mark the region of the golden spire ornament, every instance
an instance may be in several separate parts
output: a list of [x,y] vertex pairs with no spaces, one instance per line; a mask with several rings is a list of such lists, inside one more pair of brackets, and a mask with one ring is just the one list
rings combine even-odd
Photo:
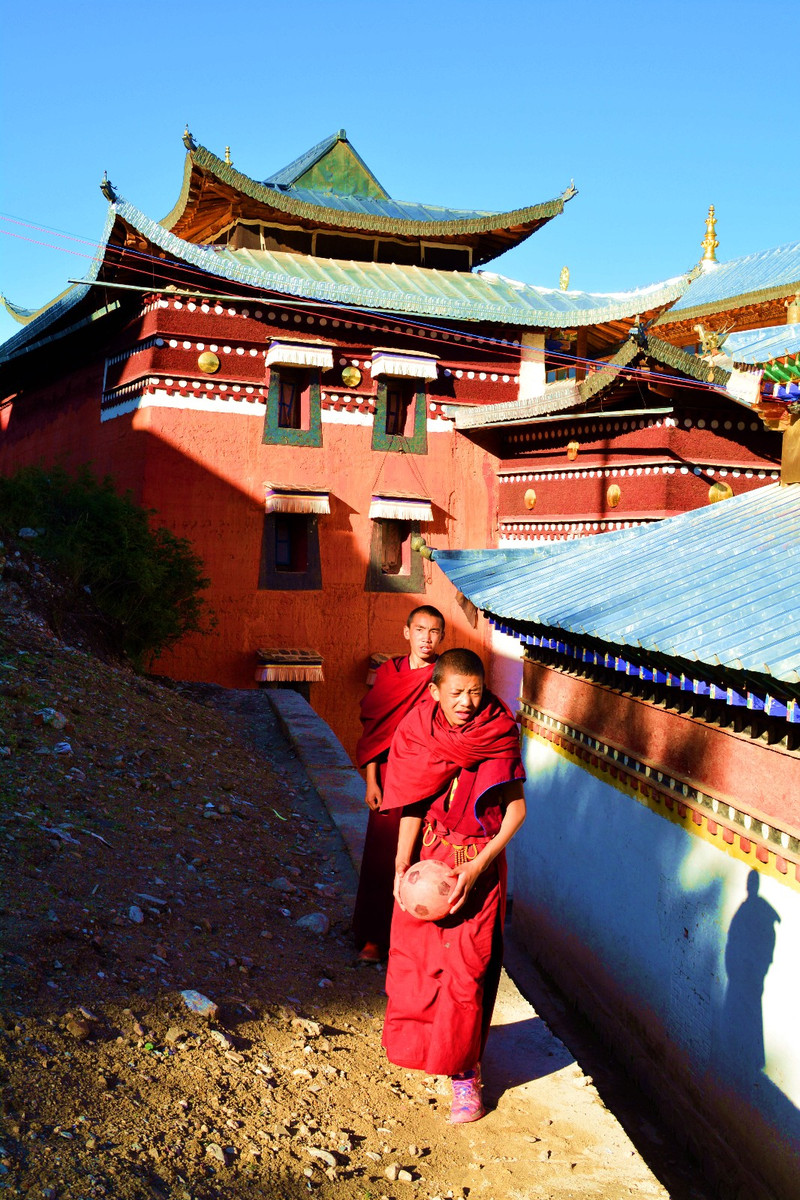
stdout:
[[225,146],[225,158],[224,160],[226,165],[232,165],[232,161],[230,149],[230,146]]
[[712,264],[717,265],[716,250],[719,244],[715,234],[716,221],[714,204],[709,206],[708,215],[706,221],[706,232],[701,244],[704,252],[701,262],[704,265]]
[[560,290],[565,291],[569,289],[570,273],[569,269],[566,265],[562,267],[559,278]]

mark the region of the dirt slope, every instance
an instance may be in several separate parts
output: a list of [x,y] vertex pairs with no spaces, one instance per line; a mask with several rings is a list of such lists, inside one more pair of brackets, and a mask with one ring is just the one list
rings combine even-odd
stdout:
[[[45,618],[51,581],[18,559],[0,586],[0,1095],[0,1194],[38,1197],[193,1198],[330,1196],[342,1200],[412,1197],[590,1197],[667,1196],[646,1171],[635,1169],[631,1147],[618,1174],[608,1170],[610,1150],[563,1112],[554,1120],[543,1108],[540,1127],[517,1130],[508,1103],[476,1126],[448,1129],[446,1083],[388,1066],[380,1048],[383,973],[354,965],[349,929],[353,875],[337,836],[298,764],[273,729],[254,745],[242,720],[219,713],[205,692],[147,681],[91,652],[93,630],[72,619],[69,646],[55,636]],[[213,1002],[210,1016],[191,1011],[181,993],[192,988]],[[502,1118],[502,1136],[492,1136],[493,1122]]]

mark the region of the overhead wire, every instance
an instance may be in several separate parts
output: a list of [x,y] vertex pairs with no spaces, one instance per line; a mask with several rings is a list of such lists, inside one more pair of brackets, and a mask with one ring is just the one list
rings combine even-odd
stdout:
[[[529,347],[515,340],[424,321],[395,311],[389,316],[381,310],[349,304],[344,302],[292,297],[242,281],[236,281],[236,286],[246,291],[220,295],[196,290],[198,299],[223,299],[234,302],[261,300],[264,304],[291,306],[301,315],[316,316],[312,309],[341,312],[358,319],[349,323],[371,331],[389,332],[385,326],[403,321],[408,336],[440,343],[452,339],[479,350],[489,347],[505,350],[514,358],[518,352],[523,361],[544,361],[584,368],[593,374],[604,369],[629,377],[708,390],[719,390],[710,380],[706,382],[650,368],[644,369],[548,348]],[[141,273],[143,267],[152,267],[153,291],[163,291],[178,278],[190,290],[197,279],[206,280],[210,272],[199,266],[147,253],[130,246],[103,243],[0,213],[0,220],[9,221],[32,230],[39,230],[96,248],[93,254],[46,242],[0,227],[0,234],[94,261],[101,250],[118,258],[114,264],[117,270]],[[470,370],[477,366],[489,364],[490,360],[452,361],[448,358],[445,365],[450,368]],[[97,280],[96,287],[114,288],[113,282]],[[376,324],[364,323],[365,316],[371,318]]]

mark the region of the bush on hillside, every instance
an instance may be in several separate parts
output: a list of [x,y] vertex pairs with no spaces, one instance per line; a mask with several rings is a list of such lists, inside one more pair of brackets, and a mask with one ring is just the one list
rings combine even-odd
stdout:
[[35,549],[41,557],[55,563],[74,589],[89,589],[95,605],[110,628],[116,649],[140,670],[189,632],[203,632],[214,619],[201,592],[209,586],[201,559],[195,554],[189,541],[149,522],[153,513],[136,505],[129,494],[119,494],[110,478],[99,479],[86,467],[73,476],[62,468],[24,467],[10,477],[0,478],[0,534],[15,536],[23,526],[37,530]]

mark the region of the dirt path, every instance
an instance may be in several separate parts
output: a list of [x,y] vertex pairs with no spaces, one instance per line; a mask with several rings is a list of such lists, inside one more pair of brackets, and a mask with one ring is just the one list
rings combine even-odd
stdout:
[[[0,1101],[0,1194],[24,1197],[129,1200],[328,1196],[343,1200],[466,1197],[688,1197],[702,1194],[662,1188],[567,1051],[506,980],[485,1071],[493,1110],[475,1126],[448,1127],[445,1081],[394,1069],[384,1060],[379,1040],[384,1001],[381,970],[356,967],[348,929],[355,875],[341,839],[307,774],[283,739],[263,693],[226,694],[219,712],[208,691],[162,687],[58,642],[17,591],[0,587]],[[191,988],[213,1004],[207,1016],[193,1011],[181,994]]]

